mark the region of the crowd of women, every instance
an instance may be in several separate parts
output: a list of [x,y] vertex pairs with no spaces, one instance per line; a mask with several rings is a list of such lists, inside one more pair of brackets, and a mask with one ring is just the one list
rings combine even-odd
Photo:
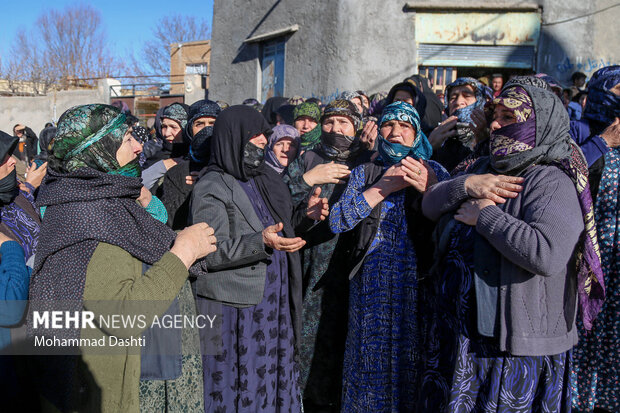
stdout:
[[[421,75],[412,76],[385,93],[348,92],[324,106],[318,99],[270,98],[263,106],[252,98],[237,106],[203,99],[188,107],[177,102],[159,110],[151,132],[121,107],[101,104],[81,105],[67,110],[50,130],[23,183],[16,179],[14,152],[18,138],[0,132],[0,299],[14,304],[0,311],[0,362],[3,411],[203,412],[620,412],[620,286],[618,282],[620,253],[620,65],[599,69],[589,80],[585,107],[579,120],[571,120],[556,82],[547,75],[515,76],[495,92],[474,78],[460,78],[447,86],[442,104]],[[64,338],[144,337],[150,350],[56,355],[10,356],[17,325],[27,325],[26,342],[33,337],[32,317],[23,304],[26,299],[39,303],[66,302],[89,311],[127,313],[130,303],[149,300],[148,314],[207,315],[218,305],[218,333],[188,326],[166,338],[178,344],[173,352],[156,349],[162,334],[152,328],[121,330],[106,327],[65,329]]]

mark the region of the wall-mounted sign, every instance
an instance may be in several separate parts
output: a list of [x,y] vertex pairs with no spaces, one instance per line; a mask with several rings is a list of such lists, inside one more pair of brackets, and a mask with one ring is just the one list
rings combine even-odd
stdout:
[[417,43],[476,45],[531,46],[536,46],[540,34],[541,16],[539,12],[480,13],[475,12],[465,13],[415,13],[415,35]]

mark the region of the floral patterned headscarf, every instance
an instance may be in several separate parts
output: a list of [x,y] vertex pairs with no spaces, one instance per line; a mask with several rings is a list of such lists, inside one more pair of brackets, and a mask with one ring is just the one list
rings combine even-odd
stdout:
[[91,104],[72,107],[60,117],[56,135],[50,144],[52,154],[49,158],[50,168],[58,172],[65,173],[74,171],[81,168],[88,167],[107,173],[138,177],[140,173],[139,160],[138,158],[121,167],[116,158],[116,153],[122,144],[124,136],[129,127],[126,123],[126,115],[114,106],[99,104]]
[[516,123],[503,127],[493,133],[493,138],[490,142],[490,152],[492,157],[499,158],[513,153],[525,151],[531,149],[535,146],[536,134],[536,118],[533,108],[531,99],[525,90],[522,87],[516,86],[504,90],[498,97],[493,100],[494,105],[502,105],[512,112],[516,119]]

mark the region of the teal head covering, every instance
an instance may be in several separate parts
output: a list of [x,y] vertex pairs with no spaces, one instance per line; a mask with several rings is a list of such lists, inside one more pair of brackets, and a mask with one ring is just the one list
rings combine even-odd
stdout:
[[116,158],[116,154],[129,127],[126,123],[126,116],[117,107],[101,104],[91,104],[72,107],[60,116],[56,135],[50,145],[52,154],[49,158],[49,167],[58,172],[65,173],[72,172],[80,168],[89,167],[102,172],[136,177],[140,175],[139,159],[138,158],[121,167]]
[[379,133],[378,151],[381,159],[386,165],[393,165],[399,162],[407,156],[411,156],[417,159],[428,160],[432,154],[432,147],[424,133],[421,130],[419,114],[413,106],[408,103],[401,101],[396,101],[386,106],[383,111],[379,124],[379,128],[388,121],[395,120],[411,124],[415,130],[416,136],[412,146],[407,146],[390,142]]

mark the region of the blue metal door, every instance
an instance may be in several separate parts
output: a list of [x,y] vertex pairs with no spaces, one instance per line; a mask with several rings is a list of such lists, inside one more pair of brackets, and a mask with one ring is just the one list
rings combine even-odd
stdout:
[[284,64],[285,44],[283,40],[266,42],[263,46],[261,63],[262,75],[262,94],[261,98],[264,101],[272,96],[284,96]]

